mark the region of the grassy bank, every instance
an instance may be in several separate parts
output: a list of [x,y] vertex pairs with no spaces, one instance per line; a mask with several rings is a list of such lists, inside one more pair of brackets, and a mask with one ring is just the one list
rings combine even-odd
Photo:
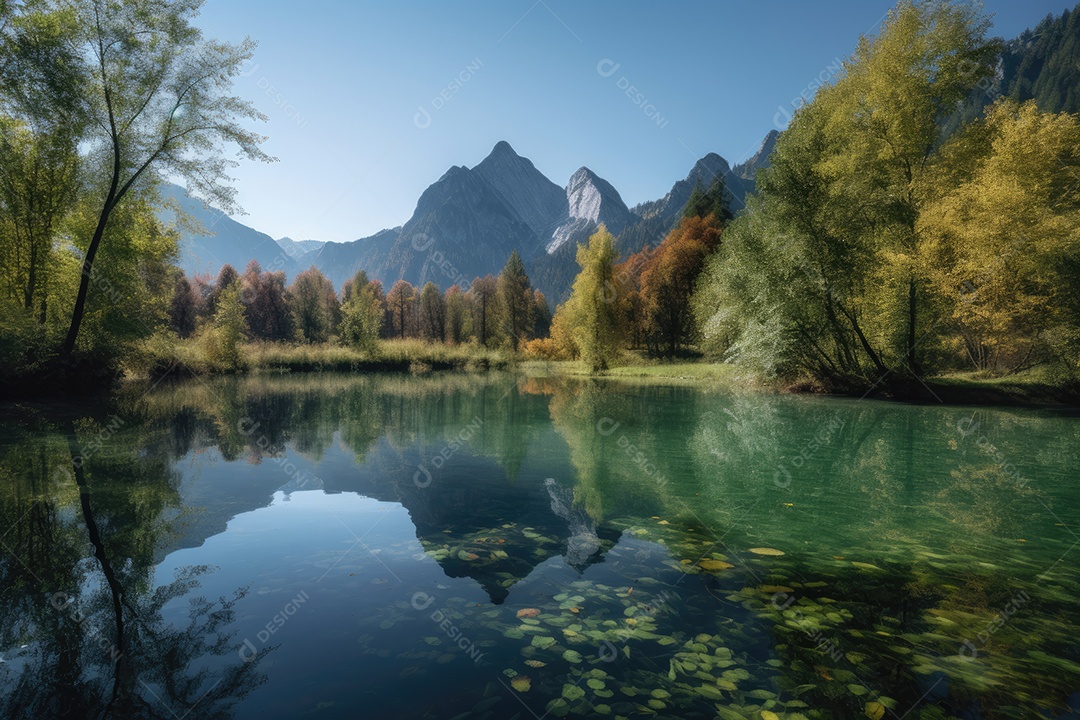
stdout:
[[290,372],[419,372],[435,370],[451,370],[474,371],[509,367],[512,358],[509,353],[468,344],[452,346],[407,339],[381,342],[373,352],[367,352],[332,344],[252,343],[239,346],[239,363],[228,363],[216,358],[195,341],[181,341],[163,345],[148,345],[127,367],[128,377],[160,377],[164,375],[206,375],[236,373]]
[[[515,368],[526,376],[600,377],[624,380],[655,381],[798,393],[815,392],[811,384],[762,383],[751,378],[734,365],[698,360],[660,361],[627,354],[620,364],[597,376],[590,373],[584,362],[525,360],[506,350],[494,350],[471,344],[453,346],[409,339],[382,341],[373,352],[364,352],[332,344],[251,343],[239,347],[240,365],[233,367],[215,359],[195,340],[147,346],[127,366],[128,378],[239,373],[375,372],[478,371]],[[1072,379],[1039,368],[1015,375],[996,377],[978,373],[954,373],[910,382],[910,393],[904,396],[886,391],[875,393],[875,397],[932,403],[984,405],[1057,405],[1080,406],[1080,386]]]
[[992,377],[977,373],[961,373],[939,376],[926,381],[929,387],[936,396],[935,401],[939,400],[947,404],[998,405],[1057,405],[1080,406],[1080,386],[1075,379],[1063,377],[1043,369],[1036,368],[1023,373],[1001,377]]

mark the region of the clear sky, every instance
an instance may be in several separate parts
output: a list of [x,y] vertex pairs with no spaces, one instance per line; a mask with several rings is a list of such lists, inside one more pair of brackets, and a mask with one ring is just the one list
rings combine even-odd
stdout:
[[[270,137],[265,149],[281,161],[270,166],[246,163],[235,171],[240,203],[248,213],[241,221],[273,236],[346,242],[407,221],[421,192],[453,165],[476,165],[498,140],[505,140],[560,186],[583,164],[615,185],[628,205],[662,196],[704,153],[717,152],[734,164],[753,154],[764,135],[785,117],[779,111],[830,74],[838,61],[852,51],[860,34],[874,33],[892,3],[882,0],[805,0],[657,2],[578,2],[563,0],[480,0],[465,2],[420,2],[352,0],[208,0],[199,22],[208,36],[237,41],[248,35],[260,43],[253,60],[236,84],[236,92],[255,101],[271,120],[258,129]],[[1062,0],[985,0],[986,11],[994,14],[994,34],[1008,38],[1075,3]]]

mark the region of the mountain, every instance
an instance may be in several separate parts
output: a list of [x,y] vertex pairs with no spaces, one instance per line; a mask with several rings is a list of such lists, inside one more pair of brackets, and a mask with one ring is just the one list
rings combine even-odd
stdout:
[[964,124],[982,116],[985,108],[1002,96],[1020,102],[1034,100],[1041,111],[1080,113],[1080,3],[1072,11],[1066,10],[1060,17],[1048,16],[1033,29],[1026,30],[1020,36],[1004,44],[995,76],[981,82],[945,124],[945,136],[949,135]]
[[518,189],[506,184],[500,193],[479,171],[462,166],[454,166],[422,194],[412,216],[405,224],[387,252],[366,268],[370,277],[380,279],[387,287],[401,277],[419,286],[430,281],[444,288],[454,284],[465,285],[475,277],[498,272],[515,248],[524,258],[535,254],[540,242],[533,230],[504,198]]
[[184,271],[217,273],[222,263],[231,262],[240,272],[252,257],[266,269],[284,269],[290,278],[313,264],[339,288],[361,268],[387,288],[402,277],[418,287],[431,280],[444,289],[456,283],[464,287],[475,277],[498,273],[514,249],[521,255],[533,283],[553,304],[564,300],[577,273],[576,248],[603,224],[617,239],[617,247],[624,256],[659,243],[679,219],[695,186],[708,187],[716,177],[723,177],[731,192],[733,208],[737,209],[754,181],[734,172],[723,158],[712,152],[696,162],[686,177],[676,182],[664,197],[629,209],[614,185],[586,167],[579,168],[561,189],[503,140],[475,167],[453,166],[421,195],[410,218],[403,225],[354,241],[342,243],[284,238],[276,241],[186,197],[181,188],[170,188],[170,196],[218,235],[206,239],[187,234],[182,237]]
[[[385,283],[385,279],[376,277],[371,271],[382,258],[387,256],[401,232],[401,226],[381,231],[372,236],[348,242],[326,242],[312,257],[305,255],[305,264],[301,269],[315,265],[338,289],[360,270],[365,270],[371,279],[379,279]],[[389,285],[384,289],[389,290]]]
[[566,192],[536,169],[531,161],[518,155],[506,141],[499,141],[488,156],[473,169],[492,186],[504,201],[539,238],[550,237],[568,217],[568,201]]
[[779,131],[774,129],[768,133],[757,151],[750,159],[732,168],[732,173],[744,180],[753,182],[757,171],[769,166],[769,158],[780,135]]
[[583,166],[572,175],[566,187],[565,194],[569,215],[565,222],[557,227],[545,245],[546,253],[553,254],[566,243],[576,244],[585,240],[603,223],[612,234],[619,234],[632,222],[637,219],[629,210],[613,186],[587,168]]
[[322,246],[326,244],[325,241],[309,240],[296,241],[288,237],[284,237],[276,240],[277,244],[284,250],[286,254],[299,262],[306,256],[313,257]]

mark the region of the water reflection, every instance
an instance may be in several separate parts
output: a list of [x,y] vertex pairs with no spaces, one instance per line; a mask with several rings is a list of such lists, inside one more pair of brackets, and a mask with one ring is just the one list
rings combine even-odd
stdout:
[[[617,715],[835,717],[1012,717],[1041,712],[1063,717],[1080,683],[1076,564],[1070,560],[1080,513],[1074,474],[1079,423],[1065,413],[918,407],[584,380],[452,375],[429,377],[261,377],[193,382],[143,393],[135,388],[97,411],[11,410],[0,429],[0,571],[4,620],[0,625],[0,703],[9,716],[251,716],[282,708],[350,718],[355,704],[408,717],[519,712],[521,699],[539,716]],[[279,629],[273,619],[298,598],[321,609]],[[200,583],[220,599],[202,600]],[[408,689],[423,676],[425,692]]]
[[187,626],[179,628],[163,619],[164,606],[191,595],[206,567],[185,567],[169,583],[154,584],[155,547],[167,541],[172,528],[159,517],[178,504],[176,489],[179,479],[163,457],[149,456],[115,441],[124,422],[116,415],[107,418],[71,417],[54,422],[23,416],[24,426],[7,433],[0,462],[5,481],[0,500],[4,553],[0,560],[3,618],[0,646],[8,649],[0,666],[0,707],[5,717],[159,717],[177,713],[196,718],[231,717],[233,707],[265,680],[258,670],[261,657],[219,664],[212,675],[205,665],[207,658],[228,656],[232,636],[228,628],[243,590],[216,602],[192,599],[187,608]]

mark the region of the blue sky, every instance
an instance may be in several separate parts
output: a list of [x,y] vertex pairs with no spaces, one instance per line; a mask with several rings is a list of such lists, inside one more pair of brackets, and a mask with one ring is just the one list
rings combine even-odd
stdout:
[[[875,32],[892,3],[880,0],[655,2],[473,1],[464,3],[333,0],[284,1],[208,0],[199,22],[208,36],[237,41],[248,35],[260,43],[253,60],[236,84],[236,93],[253,100],[271,119],[257,129],[270,137],[265,149],[281,161],[272,165],[246,163],[234,172],[239,201],[248,214],[240,221],[275,236],[346,242],[407,221],[421,192],[453,165],[476,165],[498,140],[506,140],[560,186],[583,164],[615,185],[628,205],[660,197],[705,153],[717,152],[734,164],[754,153],[763,136],[785,117],[778,111],[828,77],[839,60],[852,51],[860,34]],[[1061,0],[985,0],[997,35],[1012,37],[1050,13],[1057,14],[1074,4]]]

